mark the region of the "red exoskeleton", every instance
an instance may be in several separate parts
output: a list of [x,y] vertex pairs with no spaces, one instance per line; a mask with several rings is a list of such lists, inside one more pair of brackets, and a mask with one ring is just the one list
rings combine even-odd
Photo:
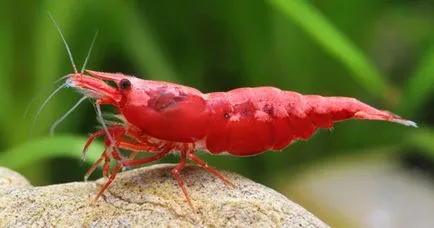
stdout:
[[[159,159],[172,151],[177,151],[181,156],[181,161],[172,171],[190,206],[193,207],[184,182],[179,173],[189,159],[204,168],[230,186],[235,186],[194,154],[197,149],[213,154],[225,153],[236,156],[253,156],[270,150],[279,151],[298,139],[307,140],[319,128],[332,128],[334,122],[354,118],[359,119],[391,121],[409,126],[417,126],[414,122],[402,118],[389,112],[376,109],[353,98],[345,97],[326,97],[315,95],[304,95],[290,91],[285,91],[272,87],[241,88],[226,92],[203,93],[193,88],[168,82],[145,80],[119,73],[106,73],[87,70],[87,74],[77,73],[68,75],[67,84],[81,91],[87,96],[94,99],[98,113],[101,116],[100,105],[113,105],[124,121],[118,124],[110,124],[90,137],[85,148],[98,136],[106,135],[106,149],[87,175],[89,175],[100,162],[105,161],[104,172],[109,178],[108,182],[101,188],[98,198],[110,184],[122,166],[133,166],[145,164]],[[122,159],[118,148],[135,151],[129,159]],[[154,155],[145,158],[133,159],[137,151],[150,152]],[[110,175],[108,165],[111,158],[118,160],[118,163]],[[106,81],[114,82],[118,87],[111,87]]]
[[[159,159],[171,152],[178,152],[182,158],[179,163],[171,172],[181,188],[189,205],[193,206],[180,172],[185,167],[187,160],[191,160],[207,170],[228,185],[234,187],[232,183],[217,172],[195,154],[196,149],[213,154],[228,154],[236,156],[252,156],[268,151],[280,151],[298,139],[308,140],[318,128],[332,128],[335,122],[353,118],[360,119],[389,121],[415,127],[415,123],[388,112],[376,109],[353,98],[345,97],[326,97],[315,95],[303,95],[296,92],[282,90],[272,87],[242,88],[224,92],[203,93],[196,89],[190,87],[167,82],[146,80],[118,73],[108,73],[89,71],[78,73],[67,44],[59,28],[53,19],[66,47],[75,72],[66,76],[66,83],[54,91],[44,103],[38,113],[50,98],[63,87],[68,86],[78,89],[85,95],[73,108],[87,98],[94,99],[97,113],[103,129],[91,135],[87,142],[83,151],[84,156],[89,145],[99,136],[105,136],[105,149],[100,157],[85,175],[86,179],[100,163],[104,161],[103,174],[109,178],[97,195],[96,199],[101,196],[114,179],[121,168],[145,164]],[[101,105],[110,105],[114,107],[121,118],[119,122],[106,124],[102,116]],[[132,151],[130,158],[124,158],[119,149]],[[148,157],[135,159],[137,152],[151,153]],[[115,159],[118,163],[110,172],[110,159]],[[117,85],[112,87],[107,81]],[[61,119],[70,113],[71,109]],[[56,122],[52,129],[60,122]]]

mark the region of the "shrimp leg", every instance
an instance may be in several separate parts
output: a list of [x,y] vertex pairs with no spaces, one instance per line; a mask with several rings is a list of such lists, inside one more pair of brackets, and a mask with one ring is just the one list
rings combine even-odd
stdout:
[[197,156],[193,153],[195,152],[193,151],[188,154],[188,158],[196,163],[200,166],[205,169],[209,172],[214,175],[221,180],[230,187],[235,188],[235,185],[223,176],[216,170],[208,165],[207,163],[202,160]]
[[181,151],[181,160],[175,168],[173,168],[171,172],[173,177],[177,180],[178,184],[182,190],[185,197],[189,205],[192,209],[194,211],[195,211],[189,195],[184,181],[179,173],[185,166],[187,158],[187,152],[188,154],[187,148],[183,148],[185,149]]
[[[146,163],[154,161],[159,159],[168,153],[173,149],[173,145],[169,144],[159,153],[149,157],[137,160],[120,160],[120,161],[114,168],[112,173],[110,174],[109,179],[100,190],[95,200],[96,201],[103,193],[113,181],[115,178],[121,167],[126,165],[128,166],[132,164],[137,161],[143,164]],[[104,174],[107,174],[109,161],[107,163],[107,158],[103,155],[106,159],[106,163],[104,165]]]
[[92,166],[86,173],[84,176],[84,181],[86,182],[91,174],[95,171],[96,167],[102,162],[104,157],[103,157],[105,153],[105,152],[104,150],[103,154]]
[[[97,138],[103,135],[105,135],[105,133],[104,129],[102,129],[90,135],[83,149],[82,154],[83,160],[89,147],[94,141]],[[123,126],[118,125],[114,125],[116,126],[110,126],[108,129],[108,131],[112,134],[114,134],[114,132],[119,132],[126,131]]]
[[108,180],[103,186],[100,190],[98,194],[95,198],[94,201],[96,201],[103,193],[109,186],[113,181],[115,178],[121,167],[121,164],[117,164],[114,168],[112,173],[110,175]]
[[[184,147],[182,151],[181,152],[182,157],[180,162],[176,167],[172,169],[172,173],[173,177],[177,180],[178,184],[182,190],[185,197],[190,207],[194,210],[191,200],[187,191],[185,183],[179,173],[185,166],[187,158],[187,147]],[[173,146],[169,144],[169,145],[164,147],[163,151],[158,154],[145,158],[136,160],[120,161],[121,164],[125,166],[132,166],[144,164],[153,161],[157,160],[161,158],[171,151],[173,148]]]
[[163,157],[170,152],[173,148],[174,147],[170,144],[167,144],[162,150],[162,151],[154,155],[147,157],[135,160],[129,159],[131,160],[121,160],[120,163],[124,166],[135,166],[145,164],[159,159]]
[[[130,156],[130,159],[133,159],[136,155],[138,151],[143,152],[156,153],[159,149],[153,145],[149,145],[142,143],[135,142],[121,137],[123,135],[119,135],[114,137],[117,145],[120,149],[133,150],[133,152]],[[93,173],[98,165],[104,160],[103,171],[104,176],[108,176],[109,172],[110,157],[107,153],[107,148],[106,148],[99,159],[97,160],[87,172],[84,177],[84,180],[87,181],[88,177]],[[93,134],[92,134],[85,147],[83,153],[87,151],[88,146],[98,137],[105,134],[104,130],[101,130]],[[114,150],[112,150],[113,157],[117,160],[121,160],[121,156]],[[120,130],[114,127],[109,130]],[[107,146],[107,142],[106,145]]]

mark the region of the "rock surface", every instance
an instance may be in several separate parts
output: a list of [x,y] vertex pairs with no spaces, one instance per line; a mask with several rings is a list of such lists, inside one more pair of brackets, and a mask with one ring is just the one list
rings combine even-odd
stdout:
[[187,204],[183,194],[170,172],[174,165],[162,164],[137,169],[120,173],[114,182],[97,202],[93,202],[94,197],[106,179],[102,178],[94,182],[79,182],[39,187],[32,187],[25,178],[15,172],[0,167],[0,227],[44,226],[69,227],[101,227],[105,226],[116,227],[145,227],[154,226],[195,227],[200,226],[213,227],[329,227],[320,220],[300,206],[290,201],[284,196],[269,188],[254,182],[239,175],[223,171],[219,171],[237,186],[235,189],[229,188],[219,180],[199,167],[188,166],[181,173],[188,187],[189,192],[196,210],[196,215]]

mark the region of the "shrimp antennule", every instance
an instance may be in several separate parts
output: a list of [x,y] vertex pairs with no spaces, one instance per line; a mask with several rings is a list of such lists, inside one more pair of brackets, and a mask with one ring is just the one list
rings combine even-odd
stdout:
[[78,107],[81,103],[87,99],[86,95],[85,97],[84,95],[71,109],[66,112],[63,116],[53,123],[53,124],[50,129],[50,134],[53,135],[54,135],[55,129],[62,121]]

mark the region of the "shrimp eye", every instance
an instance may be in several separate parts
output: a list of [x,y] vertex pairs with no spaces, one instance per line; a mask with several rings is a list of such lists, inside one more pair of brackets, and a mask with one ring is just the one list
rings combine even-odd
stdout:
[[124,90],[126,90],[130,88],[131,86],[131,82],[127,79],[121,79],[119,83],[119,87]]

